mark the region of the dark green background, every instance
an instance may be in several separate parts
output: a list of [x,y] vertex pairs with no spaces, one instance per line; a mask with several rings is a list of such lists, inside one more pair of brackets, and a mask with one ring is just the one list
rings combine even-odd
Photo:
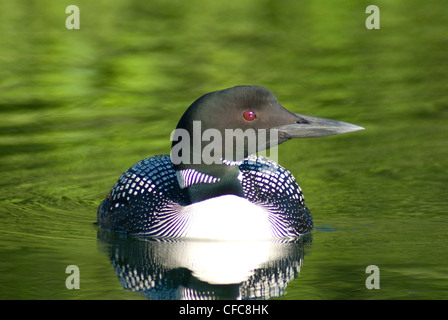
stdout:
[[[3,0],[0,6],[0,299],[127,299],[142,298],[137,294],[123,290],[106,255],[99,250],[96,237],[96,207],[122,172],[141,158],[170,151],[169,136],[186,107],[203,93],[241,84],[257,84],[270,88],[283,105],[292,111],[351,122],[366,127],[365,131],[328,138],[291,141],[279,147],[279,162],[296,176],[304,192],[307,204],[313,214],[316,228],[299,277],[290,284],[283,299],[448,299],[447,205],[448,165],[448,2],[439,0],[351,1],[168,0],[27,1]],[[67,290],[65,268],[72,263],[80,267],[81,290]],[[65,7],[77,4],[81,12],[81,30],[67,30]],[[377,265],[381,273],[381,290],[367,290],[365,268],[372,264]],[[379,5],[381,30],[367,30],[365,8],[371,4]]]

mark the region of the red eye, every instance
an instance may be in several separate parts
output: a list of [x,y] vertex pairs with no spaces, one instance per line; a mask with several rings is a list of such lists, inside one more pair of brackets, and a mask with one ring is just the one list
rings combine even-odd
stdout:
[[249,110],[248,110],[243,113],[243,115],[244,119],[248,121],[253,121],[255,118],[255,113],[253,111]]

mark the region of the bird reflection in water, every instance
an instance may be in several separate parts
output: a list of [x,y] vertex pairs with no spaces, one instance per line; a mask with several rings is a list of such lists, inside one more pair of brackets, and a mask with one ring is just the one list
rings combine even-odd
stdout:
[[311,243],[311,235],[285,240],[253,241],[213,241],[177,239],[164,240],[124,235],[103,230],[98,230],[98,237],[101,248],[108,254],[116,274],[120,280],[123,288],[140,293],[150,300],[182,300],[225,299],[229,300],[262,299],[269,299],[279,297],[285,294],[287,285],[298,276],[303,262],[304,251]]

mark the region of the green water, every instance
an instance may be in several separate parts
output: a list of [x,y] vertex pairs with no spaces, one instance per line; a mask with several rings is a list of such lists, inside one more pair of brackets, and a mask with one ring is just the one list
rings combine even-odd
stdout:
[[[120,174],[134,163],[148,156],[169,152],[169,136],[186,107],[203,93],[241,84],[258,84],[271,89],[283,105],[294,112],[343,120],[363,126],[365,131],[327,138],[291,141],[279,146],[279,162],[297,177],[315,221],[311,244],[306,247],[300,274],[287,287],[282,299],[448,299],[448,197],[448,24],[448,3],[441,1],[379,1],[381,30],[366,30],[365,23],[367,2],[363,1],[185,1],[84,1],[23,1],[3,0],[0,7],[0,299],[143,299],[142,295],[123,288],[97,237],[96,208]],[[65,7],[76,3],[81,11],[80,30],[67,30]],[[65,285],[67,265],[77,265],[80,270],[80,289],[68,290]],[[368,290],[365,285],[368,265],[377,265],[380,272],[380,289]]]

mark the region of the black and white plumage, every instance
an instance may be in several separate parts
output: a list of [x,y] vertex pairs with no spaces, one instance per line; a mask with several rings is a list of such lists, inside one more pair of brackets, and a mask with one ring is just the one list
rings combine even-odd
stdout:
[[183,189],[195,184],[202,183],[215,183],[220,181],[220,178],[217,178],[198,171],[194,169],[184,169],[186,170],[181,170],[176,172],[178,180],[179,186]]
[[[175,170],[168,155],[161,155],[142,160],[135,164],[121,176],[113,187],[106,200],[103,201],[98,210],[98,219],[102,226],[113,230],[157,237],[184,237],[188,230],[189,217],[185,212],[185,207],[189,206],[187,195],[179,183]],[[263,157],[253,155],[248,157],[238,166],[241,173],[240,177],[246,199],[250,202],[266,210],[268,218],[272,225],[271,231],[272,238],[291,237],[300,235],[309,231],[313,225],[311,214],[305,205],[302,192],[293,175],[287,170],[276,163]],[[190,179],[188,185],[214,180],[198,172],[190,172]],[[238,225],[238,220],[232,222]]]

